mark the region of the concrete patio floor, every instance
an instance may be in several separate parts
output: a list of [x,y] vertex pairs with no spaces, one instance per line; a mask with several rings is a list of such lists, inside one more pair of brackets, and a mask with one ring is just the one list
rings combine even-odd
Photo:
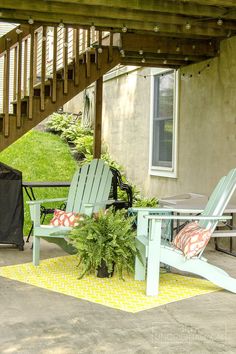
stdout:
[[[0,305],[0,353],[36,354],[113,353],[198,353],[236,353],[236,295],[222,291],[199,296],[133,314],[113,309],[96,304],[0,277],[1,300]],[[25,251],[21,252],[11,246],[0,246],[0,266],[24,263],[32,260],[31,242],[25,245]],[[207,250],[209,261],[222,267],[236,277],[236,258],[215,251],[211,247]],[[65,254],[58,247],[42,241],[42,259]]]

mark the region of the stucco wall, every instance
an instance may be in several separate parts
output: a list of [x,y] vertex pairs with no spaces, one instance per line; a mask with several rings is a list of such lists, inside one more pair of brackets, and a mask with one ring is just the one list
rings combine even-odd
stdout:
[[[125,167],[128,177],[141,188],[144,195],[161,197],[191,191],[205,194],[209,194],[220,177],[236,166],[236,38],[231,38],[222,42],[220,56],[210,61],[210,67],[203,70],[205,63],[195,64],[181,70],[181,74],[185,73],[188,78],[180,81],[180,97],[178,143],[178,179],[150,176],[148,172],[150,103],[150,82],[149,69],[145,69],[107,81],[104,83],[103,136],[109,147],[111,155]],[[142,75],[147,75],[146,79]]]

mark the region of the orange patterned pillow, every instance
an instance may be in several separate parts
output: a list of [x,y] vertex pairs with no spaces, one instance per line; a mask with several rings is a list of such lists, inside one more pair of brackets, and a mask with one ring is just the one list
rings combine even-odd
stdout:
[[51,221],[50,220],[50,225],[57,226],[67,226],[71,227],[76,226],[78,225],[78,221],[82,219],[81,215],[75,212],[67,212],[60,210],[56,209],[54,212],[54,215]]
[[199,254],[205,247],[208,243],[210,239],[211,235],[212,232],[210,230],[201,228],[198,224],[197,222],[191,222],[184,227],[175,237],[173,241],[174,246],[182,251],[184,255],[187,259],[189,259]]

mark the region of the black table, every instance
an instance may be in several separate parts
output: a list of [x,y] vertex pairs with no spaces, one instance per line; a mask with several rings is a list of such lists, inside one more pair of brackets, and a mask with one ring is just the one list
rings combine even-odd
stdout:
[[45,182],[22,182],[22,185],[26,193],[30,200],[36,200],[34,193],[33,188],[37,188],[52,187],[70,187],[71,182],[69,181],[53,181],[47,182],[47,181]]

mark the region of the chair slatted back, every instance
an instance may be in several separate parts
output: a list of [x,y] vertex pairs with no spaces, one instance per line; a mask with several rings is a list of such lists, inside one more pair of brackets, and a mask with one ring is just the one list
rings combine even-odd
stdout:
[[[221,178],[211,195],[207,204],[202,214],[204,216],[221,216],[223,213],[231,197],[235,190],[236,186],[236,169],[232,169],[228,174],[228,175]],[[199,226],[209,229],[213,232],[217,224],[217,221],[203,220],[199,222]]]
[[90,163],[83,166],[74,174],[69,191],[67,204],[66,211],[68,212],[73,211],[77,212],[84,213],[84,204],[95,204],[93,211],[95,212],[102,208],[105,208],[106,201],[108,200],[111,187],[112,177],[112,173],[108,165],[101,160],[95,159]]

